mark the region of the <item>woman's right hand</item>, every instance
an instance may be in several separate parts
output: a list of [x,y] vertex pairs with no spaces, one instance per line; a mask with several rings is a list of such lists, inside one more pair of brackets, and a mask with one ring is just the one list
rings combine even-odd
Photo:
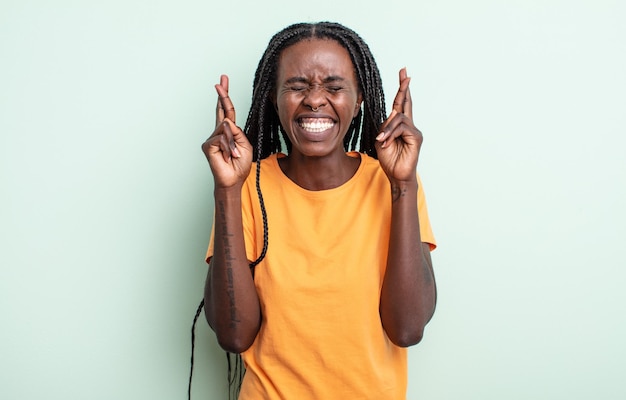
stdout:
[[215,188],[230,188],[242,184],[250,173],[253,149],[242,130],[236,124],[236,113],[228,94],[229,82],[227,75],[221,75],[219,84],[215,85],[218,95],[218,100],[216,110],[216,126],[214,132],[202,145],[202,149],[210,165],[214,178]]

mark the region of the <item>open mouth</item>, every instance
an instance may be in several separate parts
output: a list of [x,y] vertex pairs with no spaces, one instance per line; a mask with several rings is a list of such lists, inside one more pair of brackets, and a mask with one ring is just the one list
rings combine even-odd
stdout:
[[302,118],[298,120],[298,125],[304,130],[308,132],[315,133],[320,133],[332,128],[336,124],[333,120],[329,118]]

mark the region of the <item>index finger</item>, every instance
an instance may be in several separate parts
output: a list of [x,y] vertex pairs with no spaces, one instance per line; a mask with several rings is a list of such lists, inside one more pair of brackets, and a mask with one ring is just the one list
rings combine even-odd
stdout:
[[393,102],[393,108],[396,112],[404,114],[412,120],[412,102],[409,90],[410,77],[407,77],[406,68],[402,68],[399,73],[399,88]]
[[233,105],[228,93],[229,87],[229,81],[227,75],[222,75],[220,78],[220,83],[215,85],[216,90],[218,94],[218,98],[216,110],[216,126],[218,125],[226,119],[230,119],[231,121],[236,122],[236,115],[234,105]]

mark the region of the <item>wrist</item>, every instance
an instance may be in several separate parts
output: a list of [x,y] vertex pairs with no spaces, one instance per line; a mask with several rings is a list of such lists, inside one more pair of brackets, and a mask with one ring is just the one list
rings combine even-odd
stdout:
[[414,199],[417,195],[418,185],[416,177],[415,179],[407,181],[401,180],[394,180],[390,181],[390,187],[392,200],[395,204],[396,201],[409,197],[407,198]]
[[214,197],[224,199],[234,199],[241,198],[241,193],[242,185],[233,185],[235,186],[223,187],[214,187]]

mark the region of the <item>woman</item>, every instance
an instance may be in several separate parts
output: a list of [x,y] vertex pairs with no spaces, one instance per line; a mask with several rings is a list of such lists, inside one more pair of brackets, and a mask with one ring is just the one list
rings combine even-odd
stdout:
[[[423,136],[412,122],[412,106],[406,69],[401,70],[392,112],[386,118],[380,73],[366,43],[352,30],[335,23],[295,24],[276,34],[270,42],[255,75],[252,107],[243,130],[237,125],[235,109],[228,93],[229,79],[223,75],[216,87],[218,97],[216,129],[202,147],[214,176],[215,215],[214,230],[207,255],[209,268],[205,289],[205,314],[222,348],[233,353],[242,353],[246,368],[239,399],[405,399],[407,382],[406,347],[418,343],[435,309],[436,292],[430,254],[435,245],[416,168]],[[281,154],[281,137],[288,151]]]

